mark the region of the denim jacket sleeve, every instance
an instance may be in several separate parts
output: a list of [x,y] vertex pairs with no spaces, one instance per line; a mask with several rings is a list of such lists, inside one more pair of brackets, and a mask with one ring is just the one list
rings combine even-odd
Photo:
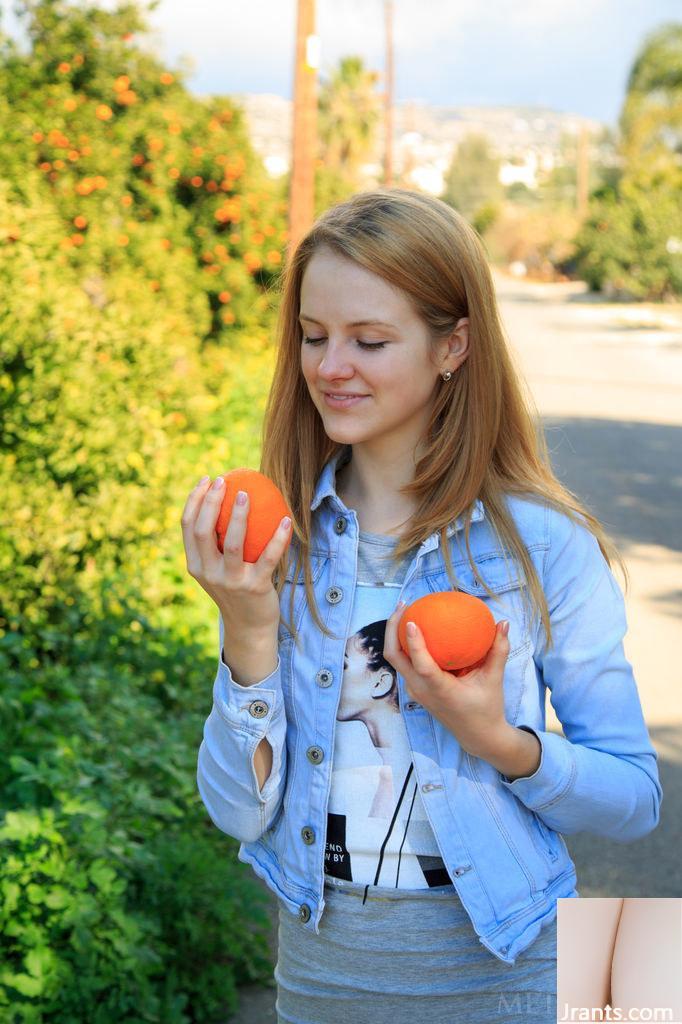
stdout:
[[[213,706],[204,726],[197,762],[197,782],[199,793],[211,819],[220,830],[242,842],[255,841],[269,828],[281,805],[286,781],[286,718],[281,683],[281,663],[279,655],[276,668],[268,677],[249,686],[237,684],[222,657],[224,626],[219,615],[219,664],[213,690]],[[260,790],[253,762],[255,750],[265,736],[273,749],[273,761],[271,773]]]
[[624,597],[591,531],[581,523],[575,525],[566,514],[549,509],[549,542],[543,568],[543,586],[549,609],[554,646],[548,651],[546,632],[540,621],[533,658],[550,692],[550,701],[563,728],[564,736],[523,723],[516,723],[536,735],[541,745],[541,761],[534,774],[511,781],[502,775],[502,783],[554,830],[567,834],[585,831],[626,843],[650,833],[658,824],[662,794],[657,765],[657,754],[649,737],[632,668],[624,653],[623,638],[627,630]]

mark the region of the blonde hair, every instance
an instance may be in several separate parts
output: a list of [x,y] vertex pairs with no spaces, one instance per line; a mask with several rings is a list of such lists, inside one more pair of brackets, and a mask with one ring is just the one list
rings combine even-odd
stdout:
[[[575,521],[578,514],[597,539],[608,566],[615,557],[629,582],[623,558],[598,521],[554,474],[537,408],[513,359],[501,322],[486,253],[478,234],[460,214],[437,198],[408,189],[384,187],[358,193],[324,211],[290,255],[281,273],[276,363],[263,420],[260,470],[278,485],[292,513],[293,539],[275,572],[275,586],[280,596],[294,551],[296,555],[295,579],[302,563],[308,605],[319,630],[333,637],[321,620],[314,595],[310,557],[312,525],[311,504],[321,470],[345,445],[328,438],[299,365],[302,334],[299,319],[302,276],[313,254],[323,247],[351,260],[402,290],[430,332],[434,348],[439,340],[451,335],[460,317],[469,319],[469,353],[449,383],[440,382],[424,440],[424,453],[416,465],[414,479],[399,492],[414,499],[416,508],[392,553],[395,563],[437,530],[452,588],[457,587],[445,528],[462,514],[466,549],[473,572],[492,599],[496,597],[477,571],[468,541],[474,500],[481,499],[490,526],[520,563],[534,609],[539,612],[550,648],[552,639],[547,600],[531,559],[503,498],[507,493],[545,502]],[[294,590],[291,586],[288,629],[298,641],[294,617]]]

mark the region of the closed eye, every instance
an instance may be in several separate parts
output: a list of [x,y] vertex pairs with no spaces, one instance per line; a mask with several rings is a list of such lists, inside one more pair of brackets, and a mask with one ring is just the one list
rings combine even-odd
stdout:
[[[387,344],[386,342],[370,343],[366,343],[359,340],[357,342],[359,346],[364,349],[378,349],[382,348]],[[303,335],[302,342],[309,344],[315,344],[328,339],[323,337],[321,338],[310,338]]]

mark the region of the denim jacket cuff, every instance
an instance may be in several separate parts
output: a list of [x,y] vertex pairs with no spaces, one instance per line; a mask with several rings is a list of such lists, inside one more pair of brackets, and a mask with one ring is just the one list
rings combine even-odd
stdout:
[[232,726],[254,735],[264,736],[272,722],[283,714],[284,707],[281,683],[281,660],[278,652],[277,664],[273,672],[262,680],[247,686],[243,686],[235,681],[228,665],[224,662],[221,651],[213,692],[214,702],[222,717]]
[[537,770],[531,775],[511,781],[503,775],[499,776],[501,783],[513,792],[525,806],[532,810],[541,810],[550,806],[563,798],[574,783],[576,772],[576,765],[571,743],[564,736],[547,731],[538,730],[526,725],[518,726],[535,735],[541,746],[541,757]]

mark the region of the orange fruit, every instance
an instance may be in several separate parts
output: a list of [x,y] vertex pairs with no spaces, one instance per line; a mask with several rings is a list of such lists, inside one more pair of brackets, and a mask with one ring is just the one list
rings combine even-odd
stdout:
[[481,599],[460,591],[444,591],[426,595],[416,600],[405,609],[398,623],[398,638],[403,651],[409,655],[406,627],[408,621],[414,621],[423,634],[429,652],[441,669],[459,676],[477,667],[483,662],[495,639],[496,623],[491,611]]
[[[242,467],[221,475],[225,482],[223,499],[216,524],[217,544],[222,554],[224,547],[224,538],[232,512],[233,505],[239,490],[246,491],[249,496],[246,533],[244,539],[243,557],[245,562],[255,563],[276,532],[283,517],[291,514],[279,489],[267,476],[253,469]],[[294,533],[290,531],[287,544]]]

